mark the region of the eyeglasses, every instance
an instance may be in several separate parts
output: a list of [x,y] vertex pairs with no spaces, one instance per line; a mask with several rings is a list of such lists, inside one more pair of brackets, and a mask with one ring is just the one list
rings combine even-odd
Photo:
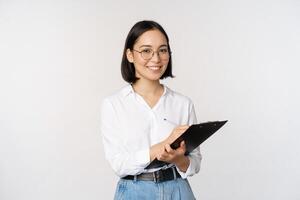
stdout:
[[138,51],[133,49],[133,51],[135,51],[141,54],[142,58],[146,60],[150,60],[154,55],[154,53],[157,53],[159,57],[161,60],[165,60],[169,59],[170,55],[171,52],[166,48],[162,48],[164,49],[160,49],[157,51],[155,51],[151,49],[143,49],[142,51]]

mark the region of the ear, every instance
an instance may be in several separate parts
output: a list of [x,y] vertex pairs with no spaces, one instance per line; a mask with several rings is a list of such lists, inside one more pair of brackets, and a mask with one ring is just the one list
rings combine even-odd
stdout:
[[131,63],[133,63],[134,59],[133,58],[133,54],[131,50],[129,49],[127,49],[126,52],[127,60]]

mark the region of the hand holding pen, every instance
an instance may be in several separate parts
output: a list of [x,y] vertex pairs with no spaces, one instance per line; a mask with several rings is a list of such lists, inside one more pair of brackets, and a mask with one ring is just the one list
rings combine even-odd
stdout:
[[[175,123],[164,118],[163,120],[175,126],[176,126],[172,131],[168,137],[164,140],[150,147],[150,161],[154,160],[156,158],[163,154],[161,153],[168,152],[167,150],[169,149],[168,146],[169,146],[190,127],[187,125],[183,125],[179,126]],[[182,148],[186,146],[182,144]]]
[[168,137],[164,140],[163,144],[164,144],[162,148],[158,154],[157,157],[158,160],[166,162],[175,164],[180,170],[184,172],[186,171],[190,161],[189,160],[185,155],[186,149],[185,141],[181,141],[180,145],[178,148],[174,149],[170,146],[173,142],[185,132],[189,127],[188,125],[181,125],[179,126],[174,123],[164,119],[164,121],[171,123],[176,126]]

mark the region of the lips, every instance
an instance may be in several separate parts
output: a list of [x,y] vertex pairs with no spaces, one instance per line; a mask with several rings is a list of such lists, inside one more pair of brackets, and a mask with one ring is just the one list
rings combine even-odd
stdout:
[[156,71],[161,69],[161,66],[147,66],[147,68],[151,70]]

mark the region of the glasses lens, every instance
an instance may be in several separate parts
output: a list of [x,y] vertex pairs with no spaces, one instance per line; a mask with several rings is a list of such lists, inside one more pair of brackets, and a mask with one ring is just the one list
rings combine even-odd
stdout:
[[160,58],[164,60],[164,59],[168,59],[169,57],[169,53],[168,49],[161,49],[158,51],[159,53]]
[[147,60],[152,58],[153,52],[153,50],[149,49],[145,49],[147,50],[143,50],[141,53],[142,57]]

